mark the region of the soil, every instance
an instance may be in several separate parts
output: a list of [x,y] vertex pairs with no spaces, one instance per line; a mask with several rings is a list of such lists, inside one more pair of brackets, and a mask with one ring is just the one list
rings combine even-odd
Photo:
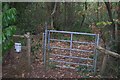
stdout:
[[[31,66],[28,65],[27,60],[26,50],[22,50],[22,52],[20,53],[16,53],[14,49],[13,49],[8,53],[12,54],[10,55],[6,57],[5,57],[2,67],[2,74],[3,78],[89,78],[87,77],[91,78],[92,77],[97,78],[95,77],[99,78],[101,76],[97,75],[94,76],[93,73],[89,72],[90,73],[84,73],[80,71],[76,71],[75,69],[59,68],[53,67],[48,66],[45,70],[45,66],[43,65],[42,56],[42,46],[37,53],[36,55],[39,57],[35,58],[34,57],[31,61]],[[36,42],[39,38],[40,39],[42,38],[34,37],[34,39]],[[40,44],[42,44],[42,40],[41,39]],[[65,44],[60,44],[63,45],[65,47],[64,45],[67,45]],[[55,45],[58,43],[53,44]],[[88,48],[87,46],[86,48]],[[33,57],[33,55],[31,56]],[[80,47],[81,49],[81,46]]]

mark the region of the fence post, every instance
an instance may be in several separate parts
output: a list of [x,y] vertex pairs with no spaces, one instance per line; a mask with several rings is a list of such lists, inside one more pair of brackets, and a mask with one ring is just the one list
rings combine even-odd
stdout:
[[103,76],[106,66],[107,60],[107,56],[109,55],[105,54],[103,59],[101,71],[100,73],[102,77]]
[[45,22],[45,30],[44,41],[45,39],[44,44],[44,61],[45,71],[46,73],[46,52],[47,48],[46,50],[47,46],[46,48],[47,44],[47,22]]
[[44,67],[45,71],[46,74],[46,33],[43,33],[43,58],[42,56],[43,60],[42,58]]
[[47,54],[47,65],[49,65],[50,59],[49,61],[50,55],[50,31],[48,31],[48,33],[47,38],[48,36],[47,44],[48,42],[47,49],[48,53]]
[[94,60],[95,58],[94,65],[94,74],[96,74],[96,72],[97,60],[98,53],[97,49],[96,49],[99,44],[99,35],[98,33],[95,37],[95,51],[94,49],[95,53]]
[[30,56],[31,52],[31,43],[30,34],[31,33],[27,32],[27,44],[28,52],[27,50],[28,60],[28,65],[31,66],[31,59],[30,61],[31,55]]
[[43,46],[42,44],[43,51],[43,55],[42,60],[44,65],[44,57],[45,45],[45,33],[43,33],[42,42]]

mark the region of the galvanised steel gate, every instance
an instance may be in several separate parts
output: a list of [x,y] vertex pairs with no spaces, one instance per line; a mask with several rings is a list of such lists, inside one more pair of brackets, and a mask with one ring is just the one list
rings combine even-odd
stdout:
[[[77,69],[75,68],[79,66],[83,67],[87,67],[86,69],[96,72],[97,55],[98,55],[96,48],[97,45],[98,47],[99,39],[99,34],[84,33],[80,32],[74,32],[64,31],[48,30],[46,29],[44,34],[43,32],[43,61],[45,65],[47,59],[50,64],[51,62],[55,64],[56,66],[57,67],[68,68]],[[92,37],[91,39],[93,40],[89,41],[87,40],[83,41],[79,40],[74,40],[74,36],[80,36],[76,38],[82,39],[81,38],[81,36],[83,36],[82,38],[84,38],[84,36]],[[66,35],[66,40],[63,36],[62,38],[64,39],[58,39],[58,37],[62,35],[60,35],[61,34]],[[53,38],[52,35],[55,35],[56,35],[56,37]],[[59,34],[58,36],[55,34]],[[48,53],[48,58],[47,56]],[[64,46],[61,46],[62,45]],[[68,47],[65,47],[66,46]]]

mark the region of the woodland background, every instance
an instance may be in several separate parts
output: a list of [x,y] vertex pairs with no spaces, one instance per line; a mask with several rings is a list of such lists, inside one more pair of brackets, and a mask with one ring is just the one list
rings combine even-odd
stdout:
[[[22,35],[26,33],[26,32],[30,32],[32,36],[33,35],[36,35],[41,36],[40,41],[42,38],[42,33],[44,32],[45,28],[45,23],[46,21],[48,25],[48,29],[61,30],[69,31],[84,32],[100,34],[101,42],[100,44],[106,49],[117,53],[120,54],[120,2],[9,2],[5,3],[5,2],[1,4],[2,6],[2,13],[3,15],[0,14],[0,17],[2,17],[2,35],[0,33],[0,36],[2,36],[2,47],[3,53],[2,55],[8,55],[10,49],[13,47],[14,43],[12,40],[12,36],[15,34]],[[117,63],[116,60],[112,62],[116,62],[117,66],[115,65],[116,68],[113,68],[118,72],[119,72],[118,61]],[[33,53],[36,48],[36,45],[40,47],[42,44],[37,45],[37,44],[31,48]]]

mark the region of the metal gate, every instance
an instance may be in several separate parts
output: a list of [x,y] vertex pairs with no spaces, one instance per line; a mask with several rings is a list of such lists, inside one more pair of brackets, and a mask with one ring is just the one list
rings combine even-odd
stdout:
[[[64,31],[48,30],[46,29],[44,34],[43,32],[43,61],[45,65],[48,60],[48,63],[54,63],[56,67],[69,68],[76,69],[78,67],[84,67],[84,69],[85,69],[96,72],[97,55],[98,55],[96,48],[97,45],[98,47],[99,39],[99,34],[84,33],[80,32],[74,32]],[[79,40],[77,40],[78,39],[81,39],[81,35],[83,39],[85,35],[86,36],[90,38],[90,36],[91,38],[92,36],[91,41],[87,40],[83,41]],[[77,38],[76,40],[74,36],[78,36],[80,37],[76,37]],[[53,38],[52,35],[53,35],[57,36]],[[63,37],[59,38],[57,37],[61,36]],[[66,38],[64,38],[65,35]],[[59,35],[57,35],[58,33]],[[62,35],[60,35],[61,33]],[[62,36],[63,34],[64,36]],[[62,38],[64,39],[61,39]]]

